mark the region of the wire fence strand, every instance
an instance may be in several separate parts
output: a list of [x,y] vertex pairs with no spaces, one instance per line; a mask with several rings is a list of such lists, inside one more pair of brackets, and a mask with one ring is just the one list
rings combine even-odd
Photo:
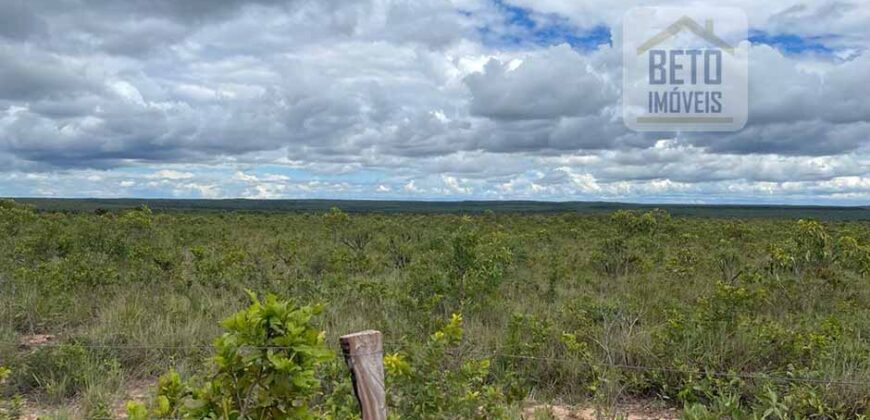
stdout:
[[[501,352],[505,349],[517,348],[522,346],[501,345],[501,346],[472,347],[470,352],[475,357],[499,358],[545,362],[580,363],[590,367],[650,372],[664,372],[685,375],[702,375],[726,378],[738,378],[746,380],[760,380],[782,383],[805,383],[809,384],[864,387],[870,390],[870,381],[855,381],[804,377],[800,376],[786,376],[762,372],[715,371],[701,368],[697,370],[659,366],[650,366],[614,363],[581,361],[575,358],[533,356]],[[178,345],[137,345],[115,344],[67,343],[0,343],[0,347],[10,347],[22,349],[55,348],[70,346],[77,346],[87,349],[147,350],[212,350],[215,346],[208,344]],[[287,346],[254,346],[244,345],[237,348],[255,350],[290,350],[294,348]],[[401,341],[384,341],[385,346],[394,347],[394,352],[400,352],[408,343]],[[369,353],[353,353],[349,356],[369,355]],[[390,353],[385,351],[378,351],[377,354]]]

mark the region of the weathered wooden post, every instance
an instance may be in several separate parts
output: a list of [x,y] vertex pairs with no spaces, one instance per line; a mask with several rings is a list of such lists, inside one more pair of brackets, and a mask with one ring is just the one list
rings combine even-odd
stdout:
[[368,330],[339,337],[344,358],[350,370],[355,394],[360,406],[363,420],[386,420],[387,416],[384,380],[383,353],[383,344],[381,331]]

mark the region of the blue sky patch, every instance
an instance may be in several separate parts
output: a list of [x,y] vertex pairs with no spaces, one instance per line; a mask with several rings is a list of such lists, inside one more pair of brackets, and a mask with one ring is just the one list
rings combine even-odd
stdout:
[[834,36],[820,36],[804,37],[794,34],[770,34],[765,31],[755,29],[750,31],[749,41],[755,44],[764,44],[769,45],[782,51],[789,54],[815,53],[824,54],[830,54],[835,51],[824,44],[824,40],[832,38]]
[[500,0],[495,0],[494,4],[501,13],[505,21],[505,27],[497,29],[486,27],[477,28],[485,44],[501,47],[506,47],[526,45],[556,45],[568,43],[573,49],[592,50],[603,44],[612,45],[611,29],[603,24],[590,28],[579,28],[564,17],[553,14],[545,14],[535,13],[525,8],[508,4]]

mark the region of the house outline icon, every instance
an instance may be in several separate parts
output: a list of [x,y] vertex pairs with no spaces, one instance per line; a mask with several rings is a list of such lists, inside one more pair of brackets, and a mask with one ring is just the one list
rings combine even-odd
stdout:
[[723,50],[733,56],[735,52],[735,48],[723,40],[715,34],[712,20],[707,20],[704,28],[694,20],[685,15],[679,19],[668,27],[663,31],[649,39],[637,48],[637,55],[641,55],[658,45],[677,35],[685,29],[687,29],[708,42]]

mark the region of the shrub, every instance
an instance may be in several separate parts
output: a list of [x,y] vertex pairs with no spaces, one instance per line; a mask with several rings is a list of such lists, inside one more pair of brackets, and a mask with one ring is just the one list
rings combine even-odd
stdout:
[[144,231],[152,227],[153,214],[149,207],[143,205],[139,208],[125,211],[121,216],[119,220],[123,226],[134,231]]
[[322,214],[323,222],[330,231],[333,243],[337,243],[339,240],[339,231],[341,230],[350,223],[350,217],[340,209],[336,207],[332,207],[329,212]]
[[796,246],[795,253],[795,258],[799,268],[803,269],[814,270],[814,274],[818,275],[822,275],[822,270],[827,268],[832,261],[831,243],[830,238],[825,229],[819,222],[808,220],[799,220],[796,227],[792,238]]
[[619,233],[626,236],[641,235],[652,235],[662,230],[667,227],[670,221],[670,214],[663,210],[656,209],[643,213],[625,210],[618,210],[611,215],[611,222],[616,228]]
[[6,199],[0,199],[0,232],[12,236],[17,235],[25,224],[36,220],[36,215],[30,207],[18,203],[12,200]]
[[861,243],[853,237],[849,236],[844,236],[839,239],[836,245],[835,257],[839,264],[844,267],[852,270],[864,277],[870,275],[870,246]]
[[626,240],[622,238],[608,238],[603,241],[598,249],[593,252],[591,257],[591,261],[594,267],[601,273],[614,277],[627,275],[635,271],[641,263],[641,257],[631,250]]
[[150,408],[136,403],[128,403],[128,412],[132,418],[230,418],[237,419],[270,418],[314,418],[310,403],[320,387],[320,382],[316,377],[316,367],[333,357],[324,343],[325,334],[312,326],[312,318],[321,312],[321,306],[294,307],[288,302],[279,300],[273,295],[268,295],[261,301],[250,291],[251,306],[223,320],[222,325],[228,331],[216,340],[208,381],[185,381],[175,372],[171,371],[162,377],[158,385],[156,398]]
[[498,288],[505,270],[511,259],[510,250],[504,246],[497,235],[481,235],[479,231],[463,227],[453,237],[451,242],[452,252],[449,268],[449,276],[452,290],[458,290],[458,299],[461,305],[472,302],[486,301]]
[[397,353],[385,355],[384,362],[387,378],[388,400],[392,413],[404,418],[423,419],[437,419],[452,418],[475,419],[504,418],[507,402],[500,388],[489,380],[490,359],[479,359],[461,360],[456,354],[462,339],[462,317],[455,313],[447,324],[432,334],[423,347],[409,353]]

